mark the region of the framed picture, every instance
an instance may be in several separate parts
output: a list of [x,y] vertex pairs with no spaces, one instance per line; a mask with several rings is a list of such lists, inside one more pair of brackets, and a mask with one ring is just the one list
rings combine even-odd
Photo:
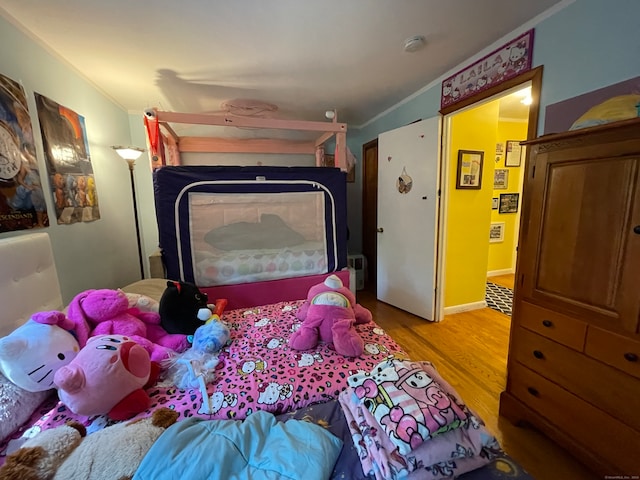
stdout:
[[325,167],[335,167],[335,155],[329,154],[325,154],[324,153],[322,166]]
[[494,197],[492,199],[492,210],[497,210],[499,206],[499,199],[500,198]]
[[494,222],[491,223],[489,239],[489,243],[495,243],[504,241],[504,234],[505,222]]
[[523,149],[520,144],[520,141],[514,140],[507,140],[506,144],[505,167],[518,167],[521,165]]
[[458,150],[458,156],[456,186],[457,189],[480,189],[481,187],[483,160],[484,152],[480,151],[464,150]]
[[[335,155],[331,154],[325,154],[323,160],[323,165],[321,166],[328,167],[335,167]],[[349,183],[355,183],[355,168],[353,165],[347,173],[346,181]]]
[[508,177],[509,169],[495,169],[494,174],[494,189],[508,189]]
[[519,193],[507,193],[503,194],[500,194],[499,205],[499,213],[515,213],[518,211],[519,197]]
[[347,173],[346,181],[349,183],[354,183],[355,181],[355,165],[354,167],[353,165]]

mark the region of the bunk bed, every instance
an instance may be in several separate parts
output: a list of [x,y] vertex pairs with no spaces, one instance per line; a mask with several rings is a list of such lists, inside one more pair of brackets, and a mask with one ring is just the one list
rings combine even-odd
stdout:
[[[347,257],[346,179],[348,151],[346,147],[346,124],[337,122],[335,115],[331,122],[302,121],[168,112],[151,109],[145,112],[144,119],[153,178],[161,257],[167,278],[194,283],[213,298],[228,297],[230,308],[304,298],[308,289],[329,274],[336,273],[348,284]],[[277,156],[306,155],[312,160],[304,166],[230,165],[195,165],[183,160],[192,153],[203,154],[244,154],[243,161],[257,153]],[[307,138],[226,138],[215,136],[178,135],[177,130],[185,126],[209,126],[213,132],[226,131],[230,128],[265,132],[284,131],[301,134]],[[334,141],[335,168],[325,167],[325,152],[329,140]]]

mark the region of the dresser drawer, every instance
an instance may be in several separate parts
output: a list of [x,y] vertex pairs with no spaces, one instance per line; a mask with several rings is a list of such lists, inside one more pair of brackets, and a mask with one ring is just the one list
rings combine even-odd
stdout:
[[574,439],[575,443],[592,452],[595,457],[601,458],[622,472],[640,472],[640,458],[637,447],[640,443],[640,433],[589,404],[523,366],[514,363],[510,371],[510,393],[558,428]]
[[640,379],[640,342],[633,339],[591,326],[589,326],[586,343],[585,352],[589,355]]
[[521,302],[518,311],[518,320],[520,325],[555,341],[579,351],[583,351],[587,327],[586,323],[565,315],[525,302]]
[[640,432],[640,394],[640,380],[573,350],[523,328],[515,328],[513,335],[513,347],[511,355],[519,362],[579,397],[627,424]]

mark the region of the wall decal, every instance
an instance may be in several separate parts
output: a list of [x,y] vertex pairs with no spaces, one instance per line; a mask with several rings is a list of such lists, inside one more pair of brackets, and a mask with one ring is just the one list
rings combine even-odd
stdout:
[[412,188],[413,179],[407,174],[405,167],[403,168],[402,173],[398,178],[396,182],[396,186],[400,194],[404,194],[408,193]]
[[531,69],[532,63],[534,29],[523,34],[443,81],[441,95],[441,108],[454,104],[463,99],[469,97],[523,73]]

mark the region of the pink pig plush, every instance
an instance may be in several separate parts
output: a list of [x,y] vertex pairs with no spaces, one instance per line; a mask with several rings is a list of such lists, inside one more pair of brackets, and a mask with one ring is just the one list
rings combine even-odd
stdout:
[[88,338],[97,335],[114,334],[128,336],[147,350],[152,361],[159,362],[168,358],[174,353],[179,353],[185,350],[190,346],[186,335],[170,334],[160,326],[160,315],[156,312],[149,311],[143,312],[135,308],[129,308],[129,297],[122,290],[99,289],[97,290],[87,290],[76,295],[69,305],[67,316],[76,326],[76,332],[80,346],[84,346]]
[[125,420],[147,409],[150,404],[150,398],[143,388],[147,383],[155,381],[157,371],[150,360],[148,352],[129,337],[120,335],[99,335],[88,339],[86,344],[69,364],[59,369],[54,376],[54,382],[57,387],[60,400],[75,414],[89,416],[106,414],[114,420]]
[[319,340],[333,344],[336,352],[346,356],[354,357],[359,356],[363,353],[364,342],[354,327],[355,324],[366,323],[372,320],[371,312],[357,303],[354,295],[342,282],[337,275],[329,275],[324,282],[310,288],[305,303],[298,309],[297,318],[303,321],[299,329],[291,335],[289,343],[292,348],[298,350],[307,350],[315,347]]

